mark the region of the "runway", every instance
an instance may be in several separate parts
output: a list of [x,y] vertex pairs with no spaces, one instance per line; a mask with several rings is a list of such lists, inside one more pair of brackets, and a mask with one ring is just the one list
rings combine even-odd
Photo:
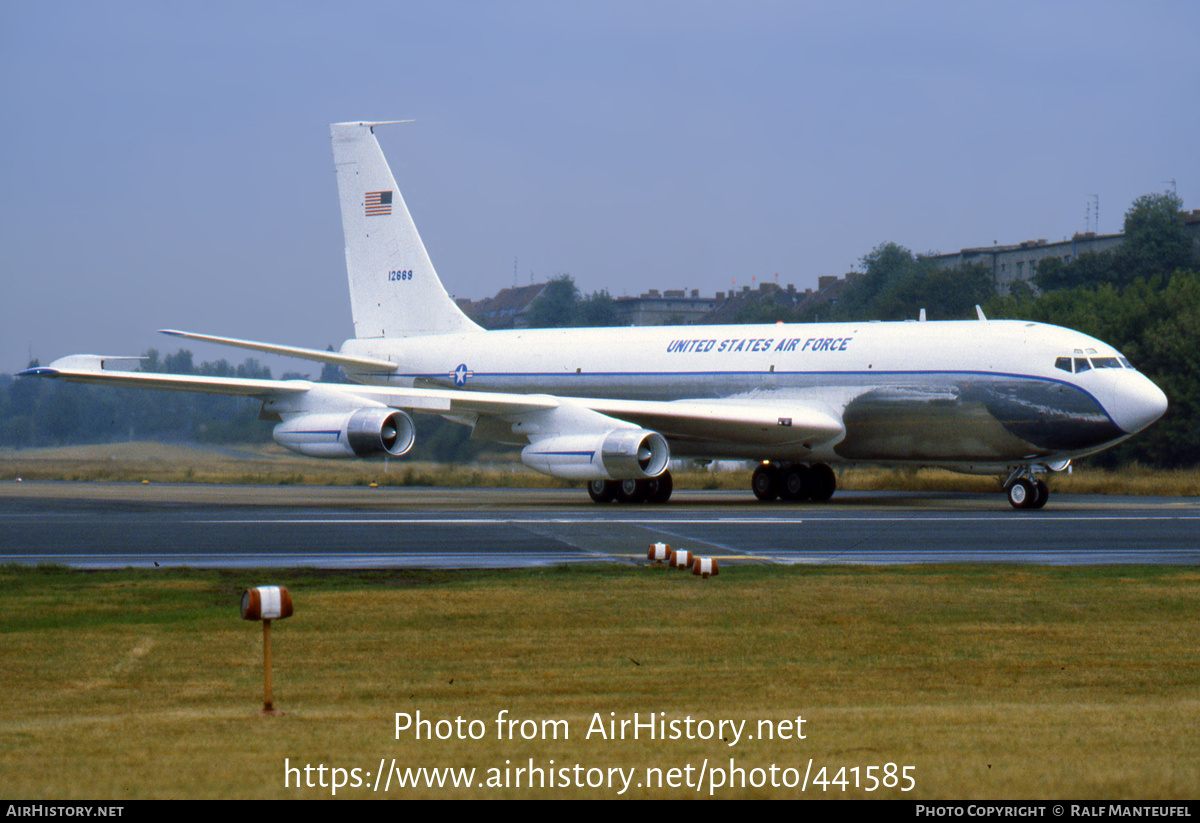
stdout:
[[924,563],[1107,564],[1200,565],[1200,502],[1195,499],[1057,495],[1042,512],[1014,512],[1000,495],[843,492],[826,505],[759,505],[748,492],[680,491],[667,506],[595,506],[578,490],[271,487],[62,483],[5,484],[0,489],[0,562],[55,563],[85,569],[182,566],[214,568],[297,567],[334,568],[498,568],[644,560],[648,544],[660,541],[729,563],[900,564]]

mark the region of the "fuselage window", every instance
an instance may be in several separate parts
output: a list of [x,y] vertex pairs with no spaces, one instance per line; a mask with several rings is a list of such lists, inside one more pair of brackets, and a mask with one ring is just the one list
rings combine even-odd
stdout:
[[1055,367],[1068,373],[1072,372],[1072,360],[1068,357],[1059,357],[1055,362]]
[[1087,358],[1082,357],[1074,358],[1075,369],[1075,373],[1080,373],[1091,369],[1091,366]]

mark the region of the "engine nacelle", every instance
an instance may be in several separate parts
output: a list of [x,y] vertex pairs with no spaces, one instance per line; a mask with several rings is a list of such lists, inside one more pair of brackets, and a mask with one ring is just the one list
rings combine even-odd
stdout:
[[522,461],[532,469],[556,477],[575,480],[611,480],[646,479],[658,476],[667,468],[670,457],[668,444],[660,433],[642,429],[617,429],[601,434],[562,435],[544,438],[524,448],[521,454]]
[[309,456],[326,458],[367,457],[378,455],[401,456],[409,451],[415,439],[415,428],[411,417],[403,411],[385,408],[368,408],[346,413],[312,413],[299,415],[277,425],[273,431],[274,441],[291,450]]

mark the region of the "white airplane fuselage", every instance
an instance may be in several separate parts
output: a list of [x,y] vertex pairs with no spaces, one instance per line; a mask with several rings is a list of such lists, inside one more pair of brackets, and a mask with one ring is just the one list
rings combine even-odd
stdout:
[[938,465],[967,464],[995,470],[997,465],[1070,459],[1111,446],[1160,417],[1166,402],[1161,390],[1137,371],[1128,367],[1090,368],[1077,374],[1055,366],[1063,358],[1116,362],[1120,354],[1099,340],[1065,328],[1019,321],[947,321],[511,330],[397,339],[353,339],[342,345],[343,353],[389,359],[401,365],[394,374],[351,372],[351,378],[368,384],[661,401],[688,399],[769,403],[785,418],[789,402],[803,409],[818,407],[843,420],[845,436],[815,448],[781,454],[778,446],[667,436],[673,455],[774,460],[799,459],[833,462],[913,462]]

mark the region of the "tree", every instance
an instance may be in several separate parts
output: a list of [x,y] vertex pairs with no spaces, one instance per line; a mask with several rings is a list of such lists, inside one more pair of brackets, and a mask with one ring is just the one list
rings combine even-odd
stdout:
[[1036,271],[1032,278],[1033,283],[1040,291],[1045,292],[1068,287],[1069,275],[1065,270],[1067,266],[1060,257],[1048,257],[1038,261]]
[[[1009,287],[1009,294],[1015,298],[1020,299],[1028,299],[1034,297],[1036,293],[1033,288],[1024,280],[1014,280]],[[1053,259],[1057,261],[1057,258],[1050,258]]]
[[930,319],[942,320],[953,319],[967,319],[975,316],[975,305],[983,303],[995,294],[995,286],[992,273],[985,264],[968,264],[953,268],[941,268],[931,258],[919,257],[914,278],[907,284],[899,317],[892,317],[897,319],[915,316],[921,308],[926,308]]
[[615,326],[619,324],[616,302],[606,290],[595,292],[583,299],[570,274],[562,274],[548,282],[545,288],[530,306],[526,320],[531,328],[580,327]]
[[880,296],[889,288],[893,288],[910,275],[915,259],[910,250],[891,241],[878,246],[861,259],[864,271],[852,281],[843,294],[830,319],[883,319],[878,314]]
[[574,322],[579,295],[578,290],[569,274],[562,274],[549,281],[546,287],[530,306],[527,318],[530,328],[549,328],[570,326]]
[[1081,287],[1092,287],[1107,283],[1123,288],[1139,279],[1148,280],[1154,277],[1167,278],[1176,271],[1186,269],[1191,265],[1191,241],[1182,213],[1183,201],[1173,193],[1142,195],[1134,201],[1125,215],[1123,243],[1114,250],[1082,253],[1068,263],[1051,257],[1041,261],[1033,280],[1043,292]]
[[744,324],[765,324],[779,322],[794,322],[798,319],[795,311],[790,302],[778,299],[778,293],[773,294],[757,295],[758,299],[750,299],[738,309],[733,318],[733,323]]
[[181,349],[174,354],[165,356],[163,365],[164,371],[168,373],[189,375],[194,373],[193,356],[190,350],[185,349]]
[[598,327],[615,326],[619,324],[616,302],[606,290],[600,290],[579,301],[577,305],[573,325],[585,327]]
[[[344,372],[341,367],[332,363],[325,363],[318,379],[319,382],[328,383],[343,383],[348,382]],[[331,343],[327,348],[327,351],[332,352],[336,351]]]
[[1147,278],[1156,274],[1169,274],[1178,269],[1188,268],[1191,262],[1191,240],[1182,215],[1183,202],[1175,193],[1146,194],[1136,199],[1126,213],[1124,223],[1124,241],[1117,255],[1123,271],[1123,281],[1128,282],[1139,277]]
[[834,319],[850,320],[865,319],[897,320],[915,318],[923,307],[934,320],[973,317],[975,305],[983,302],[996,293],[990,269],[980,264],[970,264],[951,269],[943,268],[931,257],[915,255],[908,249],[890,242],[879,246],[862,259],[864,273],[853,282],[836,308]]

